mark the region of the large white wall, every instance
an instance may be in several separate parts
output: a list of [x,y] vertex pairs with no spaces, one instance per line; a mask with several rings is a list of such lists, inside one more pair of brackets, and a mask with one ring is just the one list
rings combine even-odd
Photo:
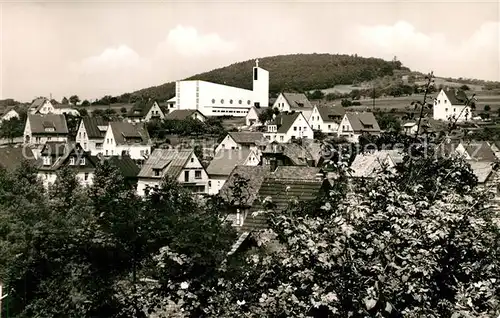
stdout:
[[252,77],[253,75],[253,97],[254,103],[258,103],[262,107],[268,107],[269,101],[269,72],[259,67],[254,67]]
[[[433,111],[433,118],[436,120],[442,120],[446,121],[455,116],[458,122],[469,120],[472,118],[472,115],[470,107],[462,105],[452,105],[449,100],[443,89],[437,96],[434,102]],[[451,91],[450,94],[454,94]]]

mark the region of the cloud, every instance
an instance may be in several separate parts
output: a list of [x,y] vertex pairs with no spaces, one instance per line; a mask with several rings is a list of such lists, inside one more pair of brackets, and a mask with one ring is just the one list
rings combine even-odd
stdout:
[[485,22],[467,39],[459,43],[452,43],[444,34],[434,33],[427,34],[419,31],[412,25],[405,21],[400,21],[392,25],[360,26],[356,31],[357,47],[359,54],[377,56],[389,59],[395,56],[410,68],[425,72],[432,70],[438,75],[443,76],[465,77],[495,80],[500,80],[500,40],[499,36],[500,22]]
[[85,58],[79,63],[71,65],[73,69],[80,73],[86,74],[105,73],[112,71],[132,71],[147,66],[147,61],[139,56],[139,54],[129,47],[125,45],[119,45],[121,46],[106,48],[100,55]]
[[162,52],[165,46],[172,47],[178,53],[184,56],[190,57],[197,56],[204,56],[216,54],[226,54],[234,52],[236,49],[236,43],[224,40],[217,33],[201,34],[193,27],[187,27],[180,25],[178,25],[168,33],[165,43],[160,43],[159,48]]

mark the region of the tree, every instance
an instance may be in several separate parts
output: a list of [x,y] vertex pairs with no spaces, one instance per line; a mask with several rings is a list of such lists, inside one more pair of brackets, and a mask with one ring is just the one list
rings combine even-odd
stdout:
[[351,101],[347,99],[344,99],[341,101],[341,105],[344,107],[348,107],[352,105],[352,102]]
[[465,85],[460,86],[460,89],[464,91],[466,91],[470,90],[470,87],[468,85],[464,84]]
[[5,120],[0,123],[0,134],[1,138],[5,138],[5,139],[9,140],[10,144],[14,142],[14,138],[23,136],[25,125],[25,119],[24,121],[19,118],[14,117],[8,120]]
[[84,100],[81,104],[82,107],[85,107],[90,106],[90,102],[88,100]]
[[484,107],[484,111],[487,112],[488,112],[492,109],[491,108],[489,105],[485,105]]
[[61,102],[61,104],[66,105],[70,104],[69,103],[68,99],[65,97],[64,96]]
[[85,108],[79,108],[78,111],[81,117],[84,117],[89,115],[88,110]]
[[319,100],[324,98],[325,94],[320,90],[315,90],[313,93],[309,93],[307,97],[313,100]]
[[72,95],[69,99],[70,103],[74,105],[75,107],[80,101],[80,100],[78,96],[76,95]]
[[121,114],[124,115],[127,113],[127,109],[125,107],[121,107],[120,110]]

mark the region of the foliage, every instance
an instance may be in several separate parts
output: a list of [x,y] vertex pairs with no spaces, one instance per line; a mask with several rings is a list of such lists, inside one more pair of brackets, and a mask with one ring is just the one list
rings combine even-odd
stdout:
[[315,90],[311,93],[308,93],[307,95],[308,99],[313,100],[320,100],[324,98],[325,96],[325,94],[320,90]]
[[488,112],[492,109],[491,108],[489,105],[485,105],[484,107],[484,111],[487,112]]
[[69,98],[69,102],[75,106],[80,102],[80,98],[77,95],[73,95]]
[[161,139],[168,135],[174,134],[183,136],[198,135],[196,136],[205,135],[215,135],[220,136],[226,134],[226,131],[222,125],[222,122],[218,119],[209,119],[204,122],[202,122],[196,119],[189,118],[182,120],[175,120],[165,119],[161,121],[151,121],[147,123],[147,128],[151,137]]
[[61,101],[61,104],[64,105],[68,105],[69,104],[69,100],[65,97],[63,97]]
[[271,121],[274,117],[274,116],[279,114],[279,110],[276,108],[274,108],[268,107],[258,115],[259,122],[263,124],[265,124],[269,121]]
[[352,106],[352,102],[351,101],[347,99],[343,99],[341,102],[341,104],[343,107],[347,107]]
[[20,118],[15,117],[8,120],[5,120],[0,123],[0,137],[3,138],[7,139],[11,142],[13,142],[13,139],[17,137],[22,137],[24,132],[25,124],[26,120],[24,120]]
[[90,102],[88,100],[84,100],[83,102],[82,100],[81,106],[84,107],[90,106]]
[[469,86],[465,84],[461,86],[460,85],[460,90],[466,91],[470,90]]
[[400,132],[402,128],[400,120],[394,115],[390,113],[382,112],[376,112],[375,116],[379,125],[382,130],[388,130],[398,132]]

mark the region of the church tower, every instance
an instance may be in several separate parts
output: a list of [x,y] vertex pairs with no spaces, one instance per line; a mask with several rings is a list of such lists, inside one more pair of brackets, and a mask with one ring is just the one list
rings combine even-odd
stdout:
[[259,62],[257,58],[255,67],[253,67],[253,96],[254,106],[268,107],[269,99],[269,72],[258,66]]

